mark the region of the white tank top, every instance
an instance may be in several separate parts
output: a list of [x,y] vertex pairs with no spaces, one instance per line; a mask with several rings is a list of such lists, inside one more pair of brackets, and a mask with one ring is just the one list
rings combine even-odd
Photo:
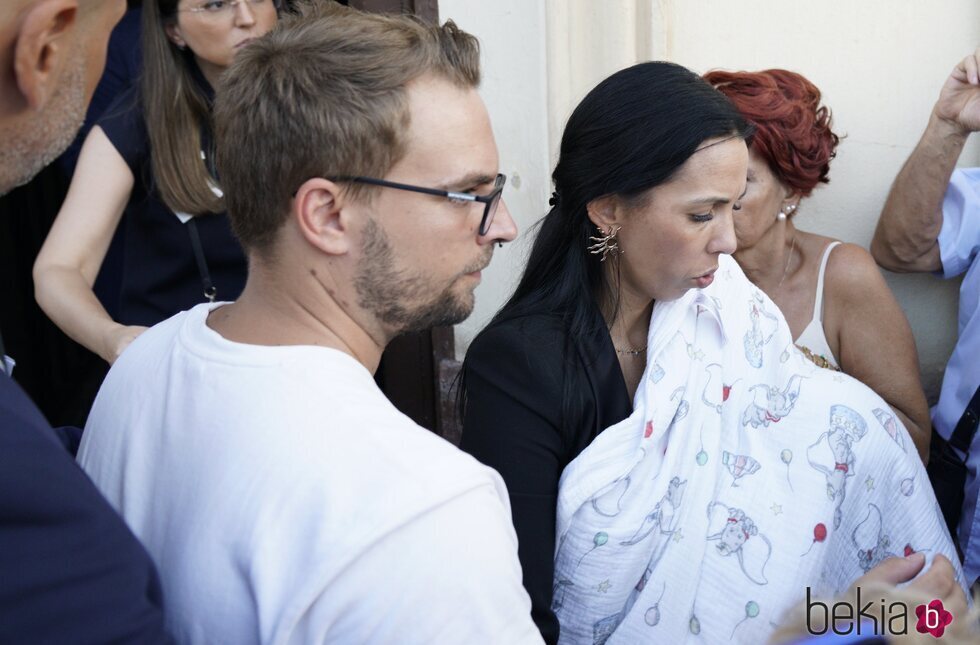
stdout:
[[814,302],[813,318],[795,341],[795,343],[811,361],[821,366],[840,371],[839,367],[827,341],[822,322],[823,310],[822,306],[825,270],[831,251],[842,242],[834,241],[825,248],[820,264]]

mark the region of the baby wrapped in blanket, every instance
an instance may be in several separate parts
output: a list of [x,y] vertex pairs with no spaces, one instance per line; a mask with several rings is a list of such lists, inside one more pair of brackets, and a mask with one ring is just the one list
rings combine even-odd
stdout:
[[919,552],[958,560],[922,464],[904,427],[878,395],[851,377],[816,367],[795,348],[787,323],[769,297],[749,282],[733,259],[722,255],[714,284],[671,302],[656,302],[648,334],[647,364],[630,417],[602,432],[563,472],[559,486],[554,601],[563,643],[724,642],[764,643],[787,609],[803,600],[808,586],[813,597],[836,595],[885,558]]

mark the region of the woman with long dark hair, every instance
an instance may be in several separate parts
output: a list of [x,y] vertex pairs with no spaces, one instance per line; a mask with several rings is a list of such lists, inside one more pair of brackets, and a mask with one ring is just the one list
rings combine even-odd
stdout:
[[[513,296],[470,346],[463,368],[461,447],[500,472],[509,491],[526,587],[532,600],[534,618],[546,641],[603,643],[615,634],[619,642],[670,641],[700,635],[707,642],[761,642],[808,584],[822,592],[840,592],[887,555],[881,533],[953,556],[921,464],[904,429],[880,398],[856,381],[818,368],[794,348],[788,327],[771,301],[746,279],[730,255],[736,248],[734,223],[745,189],[750,127],[727,99],[694,73],[672,63],[650,62],[616,72],[593,89],[572,113],[562,138],[550,210],[540,224],[525,271]],[[919,512],[923,521],[897,528],[892,514],[875,514],[870,508]],[[775,319],[775,330],[760,336],[758,323]],[[852,480],[870,481],[867,495]]]
[[[111,105],[86,139],[68,194],[34,267],[36,296],[41,307],[66,334],[110,363],[147,327],[208,298],[235,299],[245,284],[246,266],[244,254],[231,232],[224,210],[220,181],[214,174],[211,108],[215,85],[239,48],[270,30],[277,23],[277,0],[144,0],[143,5],[143,72],[140,82]],[[110,316],[91,290],[114,233],[124,225],[124,262],[117,322]]]
[[[559,626],[551,609],[557,489],[560,473],[603,429],[630,416],[631,401],[646,363],[647,330],[654,299],[676,298],[682,290],[709,281],[719,255],[736,249],[731,216],[744,187],[745,139],[750,130],[728,101],[690,71],[669,63],[645,63],[612,75],[591,91],[570,116],[561,143],[550,210],[541,223],[523,276],[513,296],[470,346],[464,365],[465,409],[461,447],[498,470],[508,484],[527,590],[532,598],[535,619],[547,641],[555,642]],[[686,172],[683,180],[704,184],[684,190],[669,212],[653,208],[651,191],[675,177],[690,159],[695,170],[695,151],[703,158],[723,151],[727,174]],[[696,260],[680,263],[676,253],[681,245],[694,246]],[[712,198],[704,203],[686,203],[686,198]],[[636,257],[637,265],[622,262]]]

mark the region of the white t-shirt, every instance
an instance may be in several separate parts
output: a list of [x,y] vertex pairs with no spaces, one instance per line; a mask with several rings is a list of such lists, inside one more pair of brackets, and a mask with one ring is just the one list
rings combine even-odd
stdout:
[[221,304],[203,304],[177,315],[139,336],[112,368],[89,416],[78,461],[152,554],[163,580],[168,626],[181,643],[540,643],[521,576],[506,490],[499,475],[399,413],[377,388],[369,372],[349,355],[332,349],[308,346],[264,347],[229,342],[205,325],[208,312]]

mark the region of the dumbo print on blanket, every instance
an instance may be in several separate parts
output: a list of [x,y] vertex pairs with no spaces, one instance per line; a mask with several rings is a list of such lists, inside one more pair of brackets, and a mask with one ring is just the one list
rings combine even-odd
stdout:
[[649,330],[647,365],[629,418],[603,431],[562,473],[559,489],[553,608],[560,619],[562,643],[723,642],[763,643],[791,606],[803,600],[808,585],[814,595],[832,595],[846,590],[857,577],[889,556],[921,551],[929,558],[940,552],[956,563],[955,552],[923,468],[908,433],[884,401],[864,385],[845,375],[816,367],[794,347],[789,327],[772,301],[747,280],[732,258],[722,255],[713,285],[689,292],[679,300],[655,305]]

